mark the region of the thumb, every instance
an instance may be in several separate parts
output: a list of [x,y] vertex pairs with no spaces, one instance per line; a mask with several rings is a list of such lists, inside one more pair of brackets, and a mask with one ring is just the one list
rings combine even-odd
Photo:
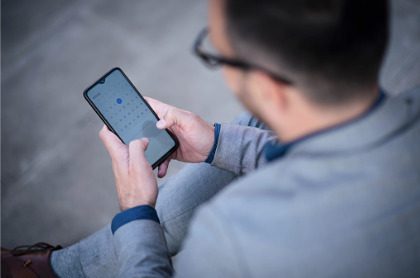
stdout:
[[156,127],[159,129],[171,128],[172,126],[176,125],[179,121],[179,113],[173,108],[169,108],[159,121],[156,123]]
[[149,139],[145,138],[140,139],[132,141],[129,144],[129,168],[133,170],[136,170],[140,168],[144,168],[145,166],[149,166],[150,168],[150,165],[145,156],[145,152],[147,148],[149,143]]
[[170,123],[169,125],[168,123],[165,119],[161,119],[156,123],[156,127],[159,129],[164,129],[170,127]]

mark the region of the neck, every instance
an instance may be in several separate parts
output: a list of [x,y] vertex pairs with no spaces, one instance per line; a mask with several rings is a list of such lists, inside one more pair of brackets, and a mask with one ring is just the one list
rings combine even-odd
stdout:
[[314,106],[313,104],[306,103],[307,107],[303,107],[295,117],[291,117],[292,119],[286,123],[282,123],[272,129],[276,132],[276,133],[282,142],[289,142],[300,138],[315,132],[346,122],[359,116],[369,110],[369,109],[378,98],[378,93],[374,93],[370,92],[371,97],[367,99],[357,101],[333,108],[329,107]]

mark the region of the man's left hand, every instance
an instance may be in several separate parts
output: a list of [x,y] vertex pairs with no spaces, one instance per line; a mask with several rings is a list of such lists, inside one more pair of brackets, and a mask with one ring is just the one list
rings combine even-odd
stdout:
[[111,158],[113,171],[115,178],[118,197],[121,210],[124,210],[141,205],[148,205],[154,207],[156,202],[158,191],[157,182],[152,169],[145,156],[145,152],[149,142],[147,138],[131,141],[128,146],[121,142],[121,140],[105,126],[99,131],[99,136],[104,144]]

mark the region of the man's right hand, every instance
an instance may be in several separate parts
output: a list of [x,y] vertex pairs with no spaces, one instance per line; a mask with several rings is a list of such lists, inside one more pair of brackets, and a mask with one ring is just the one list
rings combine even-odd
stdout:
[[158,176],[163,178],[166,174],[170,160],[174,159],[185,162],[194,162],[192,163],[204,162],[208,156],[214,143],[214,127],[210,124],[194,113],[171,106],[149,97],[145,97],[146,100],[157,114],[160,119],[157,123],[157,128],[162,129],[168,128],[179,140],[179,148],[164,162],[159,167]]

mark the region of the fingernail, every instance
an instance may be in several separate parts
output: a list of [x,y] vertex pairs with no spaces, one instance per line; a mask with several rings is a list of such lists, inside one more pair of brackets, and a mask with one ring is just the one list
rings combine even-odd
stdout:
[[162,119],[160,120],[156,123],[156,127],[160,129],[163,129],[164,128],[166,123],[165,120]]

